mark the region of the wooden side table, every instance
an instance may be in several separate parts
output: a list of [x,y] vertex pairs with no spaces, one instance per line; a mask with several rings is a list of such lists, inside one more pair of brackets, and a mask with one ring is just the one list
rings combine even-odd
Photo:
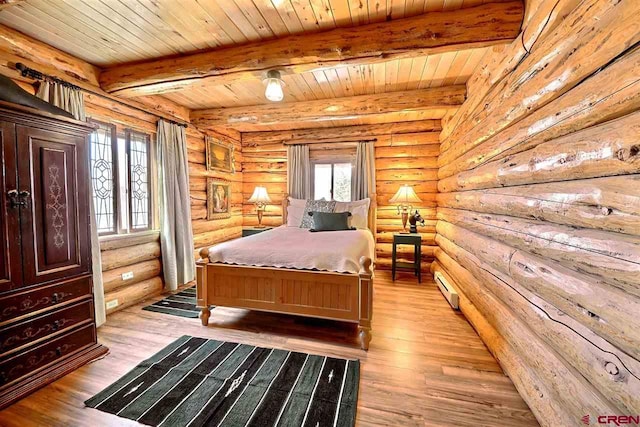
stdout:
[[270,230],[274,227],[265,227],[261,228],[253,227],[247,227],[242,229],[242,237],[245,237],[260,233],[266,231]]
[[[393,237],[392,256],[392,280],[395,281],[396,269],[404,269],[413,270],[418,279],[419,283],[421,283],[421,235],[417,233],[411,233],[407,234],[399,233],[394,233]],[[414,263],[401,262],[397,262],[397,245],[414,245]]]

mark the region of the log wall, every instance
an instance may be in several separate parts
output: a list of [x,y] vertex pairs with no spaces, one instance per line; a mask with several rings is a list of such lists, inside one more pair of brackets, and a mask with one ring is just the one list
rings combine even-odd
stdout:
[[455,115],[443,119],[438,176],[436,258],[431,270],[442,272],[461,293],[461,308],[515,384],[543,426],[578,425],[583,416],[640,414],[640,336],[636,314],[640,312],[640,118],[640,33],[637,22],[640,4],[632,1],[572,0],[539,0],[530,6],[521,36],[512,45],[491,51],[467,84],[468,98]]
[[[207,170],[205,152],[205,140],[203,136],[189,136],[187,141],[188,149],[190,191],[192,224],[195,250],[194,257],[199,258],[198,252],[200,248],[235,238],[240,237],[242,233],[242,208],[243,194],[242,151],[240,139],[240,133],[221,129],[219,132],[211,130],[206,131],[209,137],[234,145],[235,173],[231,173]],[[206,204],[207,196],[206,189],[208,177],[226,180],[231,184],[231,217],[226,219],[207,220],[207,213]]]
[[[425,220],[426,225],[419,230],[423,236],[422,259],[423,270],[428,271],[434,256],[435,241],[437,176],[437,158],[439,150],[440,121],[426,121],[412,123],[321,129],[310,129],[282,132],[259,132],[242,134],[243,208],[243,226],[257,226],[257,218],[253,204],[247,202],[256,185],[265,185],[273,202],[268,206],[263,218],[263,224],[277,226],[282,224],[282,214],[281,203],[287,189],[287,159],[285,142],[310,143],[311,158],[326,158],[350,156],[355,153],[356,140],[375,140],[375,147],[377,183],[376,189],[378,206],[377,215],[376,250],[378,268],[389,269],[391,265],[392,234],[401,230],[401,220],[396,207],[388,202],[402,184],[411,184],[422,201],[416,206]],[[413,256],[412,247],[399,247],[399,260],[407,261]]]

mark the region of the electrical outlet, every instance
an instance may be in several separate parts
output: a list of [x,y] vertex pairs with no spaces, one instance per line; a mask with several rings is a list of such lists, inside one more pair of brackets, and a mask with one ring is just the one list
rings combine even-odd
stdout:
[[134,275],[135,274],[131,271],[122,274],[122,280],[128,280],[133,279]]
[[106,303],[106,308],[107,310],[112,309],[118,306],[118,300],[116,299],[114,300],[112,300]]

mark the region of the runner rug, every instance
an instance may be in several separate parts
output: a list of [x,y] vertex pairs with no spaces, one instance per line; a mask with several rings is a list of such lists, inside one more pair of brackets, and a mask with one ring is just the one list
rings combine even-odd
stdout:
[[195,286],[183,290],[167,297],[148,306],[143,307],[143,310],[158,312],[176,316],[191,318],[199,318],[200,309],[196,307],[196,291]]
[[308,426],[313,427],[336,426],[354,426],[358,392],[360,369],[359,361],[334,358],[193,337],[183,336],[148,359],[101,392],[85,402],[87,406],[153,426]]

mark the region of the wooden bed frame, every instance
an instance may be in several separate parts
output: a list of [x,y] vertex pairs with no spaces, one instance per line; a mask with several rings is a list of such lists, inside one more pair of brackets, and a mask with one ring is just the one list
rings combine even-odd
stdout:
[[[360,260],[360,272],[356,274],[301,270],[282,268],[230,265],[208,261],[208,247],[200,250],[200,259],[196,262],[197,307],[201,309],[200,317],[203,325],[207,326],[211,314],[209,306],[231,307],[343,321],[358,324],[360,342],[362,349],[367,350],[371,339],[371,330],[373,287],[372,271],[373,267],[373,260],[363,256]],[[376,195],[372,193],[368,217],[369,228],[375,236],[376,224]],[[282,205],[283,209],[283,224],[287,221],[288,197],[285,195]]]

